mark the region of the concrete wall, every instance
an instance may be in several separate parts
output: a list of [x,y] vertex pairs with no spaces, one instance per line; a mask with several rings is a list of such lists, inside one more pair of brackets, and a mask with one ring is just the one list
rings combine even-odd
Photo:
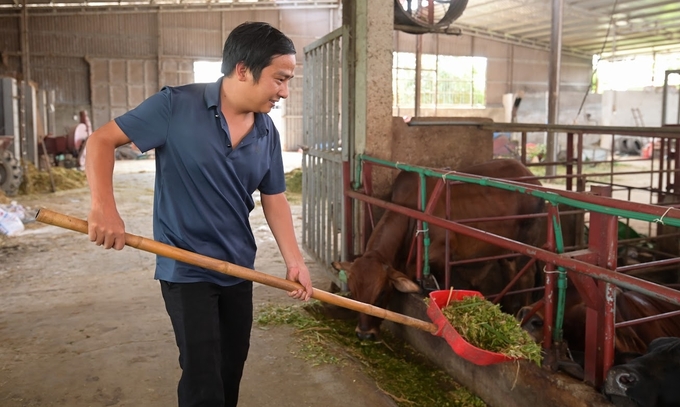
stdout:
[[[644,126],[654,127],[661,126],[662,106],[662,88],[652,88],[641,91],[607,91],[602,94],[601,115],[601,124],[606,125],[629,126],[633,127],[638,126],[633,115],[632,109],[639,109],[640,114]],[[679,96],[677,88],[669,88],[667,108],[667,119],[666,124],[670,123],[674,124],[678,123],[678,100]]]
[[[475,126],[465,127],[435,126],[409,126],[400,118],[394,118],[392,124],[393,139],[391,157],[392,161],[436,168],[449,168],[454,170],[491,160],[493,157],[492,132],[481,130]],[[424,118],[421,120],[427,122],[450,121],[465,121],[467,118],[445,117],[443,118]],[[491,122],[488,118],[480,120]]]

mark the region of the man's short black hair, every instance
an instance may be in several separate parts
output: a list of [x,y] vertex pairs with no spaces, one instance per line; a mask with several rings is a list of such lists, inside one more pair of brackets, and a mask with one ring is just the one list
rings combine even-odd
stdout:
[[224,45],[221,72],[227,76],[232,74],[237,64],[241,61],[251,71],[254,81],[258,82],[263,69],[271,64],[272,58],[282,55],[290,55],[296,53],[293,42],[279,30],[264,22],[246,22],[236,27],[229,35]]

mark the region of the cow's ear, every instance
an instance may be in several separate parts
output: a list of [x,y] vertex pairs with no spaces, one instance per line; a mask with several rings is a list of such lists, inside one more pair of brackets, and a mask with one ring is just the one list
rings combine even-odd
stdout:
[[661,337],[653,340],[649,345],[647,349],[647,353],[660,348],[668,346],[674,346],[680,343],[680,338],[676,337]]
[[353,263],[351,262],[339,262],[335,261],[331,263],[332,267],[336,270],[339,271],[343,270],[348,273]]
[[634,352],[615,352],[615,356],[613,366],[627,364],[629,363],[635,359],[644,356],[640,353]]
[[420,293],[420,286],[413,281],[409,278],[403,273],[389,266],[389,277],[391,282],[398,291],[406,293]]

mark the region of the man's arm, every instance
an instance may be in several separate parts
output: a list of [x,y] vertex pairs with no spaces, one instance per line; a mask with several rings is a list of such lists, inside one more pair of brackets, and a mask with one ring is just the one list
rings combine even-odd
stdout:
[[286,264],[287,270],[287,279],[293,281],[299,282],[304,288],[290,292],[289,296],[298,299],[303,299],[306,301],[310,299],[313,291],[308,269],[299,248],[296,238],[289,204],[283,192],[279,194],[271,195],[261,194],[261,201],[264,214],[268,224],[276,240],[277,244]]
[[117,250],[121,250],[125,243],[125,233],[124,224],[116,208],[113,191],[113,171],[115,159],[115,149],[131,141],[113,120],[98,129],[88,137],[86,145],[87,152],[86,165],[86,171],[91,197],[91,208],[88,217],[88,233],[91,241],[107,249],[112,247]]

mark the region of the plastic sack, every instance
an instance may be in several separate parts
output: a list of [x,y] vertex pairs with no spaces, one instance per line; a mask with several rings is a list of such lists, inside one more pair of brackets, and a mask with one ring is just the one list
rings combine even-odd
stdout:
[[20,218],[13,213],[0,208],[0,234],[2,234],[10,236],[18,234],[24,230],[24,226]]

